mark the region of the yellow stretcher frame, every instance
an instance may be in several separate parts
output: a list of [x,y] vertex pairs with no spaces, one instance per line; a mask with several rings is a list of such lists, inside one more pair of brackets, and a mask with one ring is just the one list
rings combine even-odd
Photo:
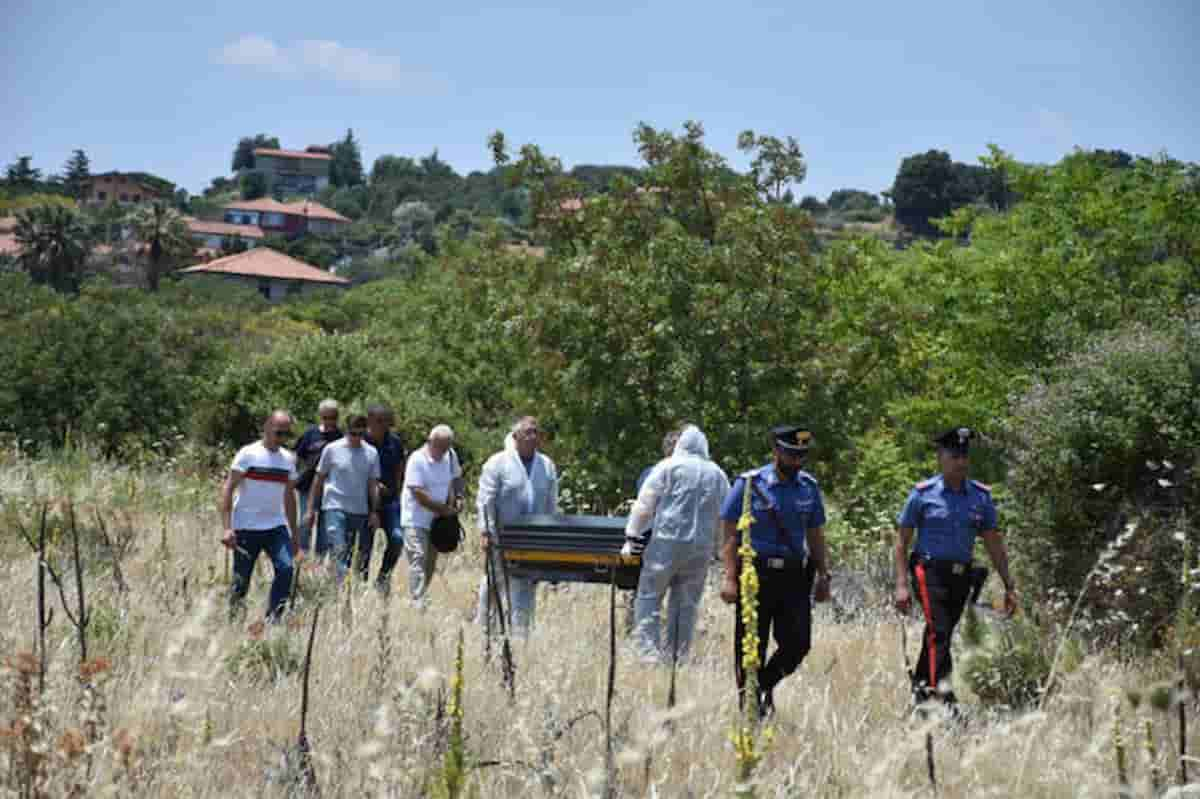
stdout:
[[624,556],[619,554],[604,554],[515,550],[504,550],[503,555],[506,560],[520,562],[566,563],[595,566],[640,566],[641,558],[637,555]]

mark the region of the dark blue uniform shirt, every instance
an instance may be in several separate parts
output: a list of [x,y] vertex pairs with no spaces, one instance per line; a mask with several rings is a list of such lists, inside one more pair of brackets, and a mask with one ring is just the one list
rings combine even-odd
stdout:
[[387,489],[386,501],[390,502],[399,498],[399,487],[396,480],[396,466],[401,465],[401,475],[406,461],[406,454],[403,442],[395,433],[388,432],[380,444],[367,437],[366,441],[376,448],[379,455],[381,476],[380,481]]
[[[753,523],[750,531],[752,547],[758,556],[800,558],[807,555],[806,530],[824,526],[826,519],[822,496],[816,480],[805,472],[799,471],[793,480],[782,480],[776,473],[774,466],[770,464],[737,477],[722,507],[721,516],[724,520],[736,522],[741,516],[747,476],[754,481],[751,490],[751,508]],[[774,517],[780,521],[784,529],[782,536]],[[775,514],[771,513],[770,507],[775,507]]]
[[340,428],[334,428],[323,433],[317,425],[312,425],[305,432],[298,441],[294,452],[298,460],[298,467],[303,469],[301,475],[296,484],[297,489],[303,492],[308,491],[315,477],[315,468],[324,446],[343,437],[343,433]]
[[989,487],[972,480],[965,480],[961,491],[954,491],[944,484],[942,476],[938,475],[915,485],[897,521],[898,526],[912,528],[918,532],[914,550],[918,555],[928,558],[961,562],[971,562],[976,535],[996,528],[997,518]]

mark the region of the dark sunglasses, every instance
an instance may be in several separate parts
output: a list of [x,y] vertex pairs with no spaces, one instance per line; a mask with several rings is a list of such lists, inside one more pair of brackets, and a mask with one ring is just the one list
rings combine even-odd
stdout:
[[293,434],[291,430],[275,430],[274,433],[275,437],[285,439],[292,437]]
[[365,435],[367,431],[364,429],[352,429],[347,431],[349,435],[356,436],[360,437]]

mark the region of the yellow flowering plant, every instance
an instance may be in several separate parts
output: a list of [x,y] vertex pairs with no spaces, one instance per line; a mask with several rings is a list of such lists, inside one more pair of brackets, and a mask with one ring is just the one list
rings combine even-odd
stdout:
[[754,551],[750,541],[750,531],[753,521],[751,510],[751,481],[746,478],[742,512],[737,525],[740,540],[738,552],[740,560],[739,588],[741,621],[743,629],[741,644],[742,669],[744,674],[743,697],[749,697],[751,701],[743,701],[741,715],[735,724],[731,736],[737,763],[737,780],[735,791],[736,797],[754,797],[752,780],[753,774],[771,740],[771,732],[769,728],[763,732],[761,740],[756,740],[758,716],[757,698],[759,658],[759,639],[757,630],[759,581],[753,563]]

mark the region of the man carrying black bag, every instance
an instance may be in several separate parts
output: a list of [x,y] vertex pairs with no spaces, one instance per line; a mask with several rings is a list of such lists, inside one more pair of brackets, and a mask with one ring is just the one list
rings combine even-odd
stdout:
[[430,431],[426,443],[409,456],[405,471],[404,485],[401,494],[401,523],[404,529],[404,548],[407,560],[410,598],[417,607],[426,605],[428,587],[435,568],[439,550],[433,544],[431,532],[436,519],[456,516],[461,508],[462,496],[461,468],[452,447],[454,435],[450,427],[444,424],[436,426]]

